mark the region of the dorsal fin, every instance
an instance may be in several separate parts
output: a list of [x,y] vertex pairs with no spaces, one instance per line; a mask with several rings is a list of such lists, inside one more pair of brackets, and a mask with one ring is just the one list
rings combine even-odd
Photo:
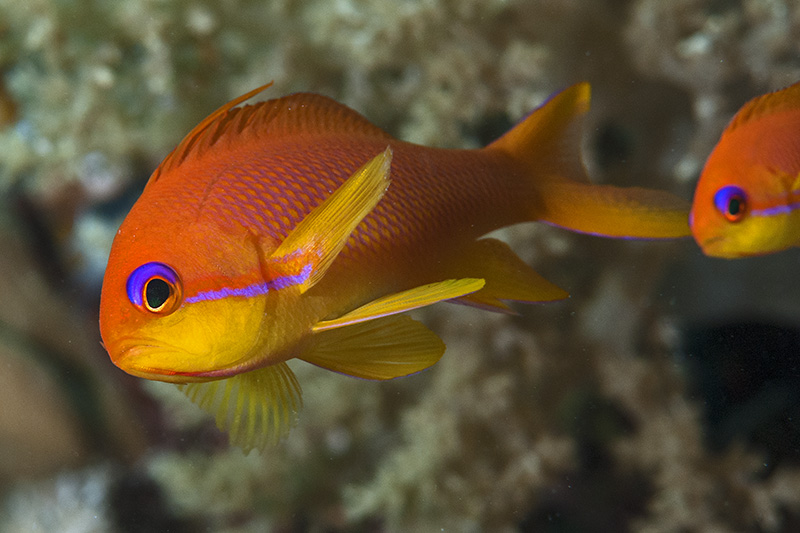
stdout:
[[725,132],[732,131],[739,127],[757,119],[774,114],[787,111],[800,111],[800,81],[785,88],[756,97],[746,103],[736,114],[726,128]]
[[196,144],[199,139],[208,136],[207,133],[214,123],[225,118],[226,114],[234,107],[260,93],[273,85],[272,81],[228,102],[209,115],[190,131],[177,146],[162,162],[150,178],[150,182],[156,181],[162,173],[166,172],[179,165]]
[[197,125],[165,159],[151,177],[151,181],[155,181],[162,174],[174,169],[187,159],[201,156],[214,146],[232,142],[243,142],[257,138],[265,139],[272,135],[283,137],[292,134],[338,132],[381,138],[392,138],[389,134],[372,124],[360,114],[328,97],[311,93],[297,93],[280,98],[240,107],[235,107],[271,86],[270,82],[227,103],[215,111]]

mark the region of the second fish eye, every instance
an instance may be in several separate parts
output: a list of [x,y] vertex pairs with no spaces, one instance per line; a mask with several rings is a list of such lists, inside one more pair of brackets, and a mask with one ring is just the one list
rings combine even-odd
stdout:
[[741,188],[734,186],[725,186],[718,190],[714,197],[714,204],[718,211],[730,222],[739,222],[744,216],[747,209],[746,194]]

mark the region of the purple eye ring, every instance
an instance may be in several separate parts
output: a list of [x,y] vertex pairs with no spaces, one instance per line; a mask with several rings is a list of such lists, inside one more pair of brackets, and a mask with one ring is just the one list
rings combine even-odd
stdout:
[[738,222],[743,218],[747,211],[747,196],[744,190],[736,186],[729,185],[719,189],[714,196],[714,204],[717,210],[730,222]]
[[152,313],[166,315],[178,308],[182,300],[182,289],[179,275],[172,268],[165,264],[157,262],[151,262],[142,265],[135,269],[128,278],[126,285],[127,296],[132,304],[142,310]]

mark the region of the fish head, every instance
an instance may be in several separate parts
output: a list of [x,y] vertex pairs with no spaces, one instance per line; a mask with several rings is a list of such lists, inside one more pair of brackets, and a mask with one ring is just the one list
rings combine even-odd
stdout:
[[128,373],[150,379],[180,383],[206,380],[234,374],[270,362],[265,359],[281,351],[280,340],[291,338],[276,325],[276,317],[282,316],[280,306],[287,291],[278,291],[265,280],[260,253],[266,244],[243,227],[223,228],[204,220],[188,221],[164,227],[139,214],[135,207],[115,237],[102,289],[100,311],[100,330],[104,345],[114,363]]
[[797,178],[775,168],[756,163],[722,164],[713,158],[713,153],[700,177],[695,193],[690,218],[691,231],[696,241],[706,255],[723,258],[734,258],[766,254],[785,249],[796,244],[797,236],[791,229],[798,221],[793,220],[798,217],[797,203],[800,198],[794,198]]
[[798,244],[797,230],[800,218],[800,137],[797,133],[800,122],[800,82],[783,89],[756,97],[745,104],[736,114],[723,132],[719,141],[709,156],[698,183],[690,218],[690,225],[696,241],[707,255],[728,258],[765,254],[779,251]]

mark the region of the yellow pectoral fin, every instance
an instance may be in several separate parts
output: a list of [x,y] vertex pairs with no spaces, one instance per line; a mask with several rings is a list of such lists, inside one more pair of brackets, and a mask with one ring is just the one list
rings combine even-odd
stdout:
[[533,215],[540,220],[579,232],[610,237],[631,238],[673,238],[689,236],[688,216],[690,209],[689,202],[667,192],[634,187],[626,188],[603,185],[592,185],[562,180],[541,183],[542,211]]
[[294,374],[285,362],[244,373],[225,379],[200,383],[194,383],[178,386],[192,401],[214,416],[219,429],[229,433],[229,441],[231,445],[239,446],[246,452],[252,449],[265,449],[267,445],[274,444],[289,431],[295,422],[297,413],[302,405],[301,389]]
[[440,359],[445,350],[445,346],[441,339],[419,322],[405,315],[386,317],[338,328],[325,330],[313,335],[310,348],[299,358],[320,367],[354,377],[376,380],[383,380],[406,376],[430,367]]
[[385,151],[374,158],[358,170],[347,180],[327,199],[304,218],[284,240],[270,257],[270,266],[278,270],[286,270],[288,275],[295,275],[308,269],[307,273],[298,285],[302,293],[306,291],[319,281],[342,249],[350,235],[363,218],[375,207],[383,196],[389,185],[389,175],[392,151],[388,146]]
[[448,275],[481,277],[487,282],[481,290],[458,299],[457,302],[499,312],[513,312],[502,300],[518,301],[528,303],[558,300],[568,297],[567,292],[545,279],[519,258],[506,243],[492,238],[482,238],[465,247],[452,264],[446,267]]
[[461,297],[479,290],[484,286],[484,279],[465,278],[467,279],[452,279],[429,284],[386,296],[368,303],[338,318],[319,322],[312,328],[315,333],[354,324],[404,312],[433,304],[442,301]]

